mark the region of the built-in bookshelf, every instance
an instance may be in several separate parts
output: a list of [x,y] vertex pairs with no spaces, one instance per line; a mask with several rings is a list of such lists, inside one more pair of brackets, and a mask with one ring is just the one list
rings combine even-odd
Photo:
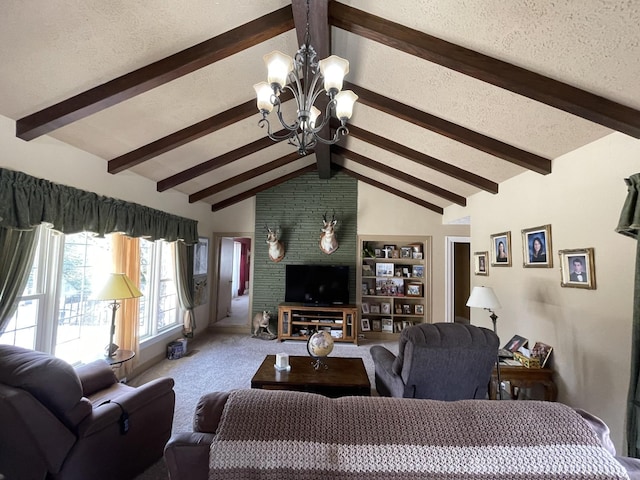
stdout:
[[361,236],[359,240],[361,255],[359,271],[357,277],[357,285],[358,289],[357,302],[360,309],[360,319],[359,332],[366,337],[377,338],[397,334],[407,327],[418,323],[429,322],[431,317],[431,276],[430,265],[431,237],[379,236]]

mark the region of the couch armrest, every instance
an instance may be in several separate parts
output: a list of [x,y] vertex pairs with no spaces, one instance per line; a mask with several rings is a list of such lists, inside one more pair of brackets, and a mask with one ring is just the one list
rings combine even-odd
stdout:
[[193,425],[193,430],[197,432],[216,433],[217,427],[227,400],[229,396],[229,392],[212,392],[202,396],[199,400],[195,411]]
[[374,362],[376,385],[376,389],[379,395],[384,396],[402,397],[404,393],[404,383],[401,377],[394,370],[394,364],[396,357],[393,353],[384,347],[377,345],[370,347],[370,352]]
[[208,433],[193,432],[195,433],[183,433],[175,434],[171,437],[164,450],[164,458],[169,471],[170,480],[207,480],[209,472],[209,460],[210,446],[215,435]]
[[640,459],[628,457],[616,456],[615,458],[626,470],[630,480],[640,480]]
[[126,410],[130,417],[134,415],[136,411],[146,407],[160,397],[167,395],[175,396],[173,390],[174,382],[172,378],[165,377],[153,380],[139,387],[129,390],[125,393],[109,398],[113,402],[94,407],[92,414],[88,417],[79,425],[78,432],[79,436],[89,436],[119,421],[121,413],[120,407],[115,402],[119,404]]
[[96,392],[107,388],[118,381],[112,369],[105,360],[97,360],[90,363],[77,367],[75,371],[79,378],[82,386],[83,396],[88,397]]

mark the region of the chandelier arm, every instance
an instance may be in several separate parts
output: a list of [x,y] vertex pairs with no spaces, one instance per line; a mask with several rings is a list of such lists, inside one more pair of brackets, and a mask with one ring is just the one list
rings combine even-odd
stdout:
[[265,117],[258,121],[258,126],[261,128],[267,127],[267,134],[269,138],[277,142],[289,139],[295,132],[287,134],[280,136],[278,136],[272,133],[271,126],[269,120]]
[[316,135],[324,128],[331,118],[331,109],[337,103],[334,98],[328,102],[323,118],[323,120],[321,124],[313,128],[309,128],[309,131]]
[[[279,98],[274,94],[271,98],[271,102],[276,108],[276,114],[282,126],[286,129],[290,131],[294,131],[298,129],[300,125],[299,119],[292,124],[288,124],[285,120],[282,114],[281,107],[282,103],[281,103]],[[293,94],[296,98],[296,92],[292,88],[287,85],[283,89],[289,89]],[[275,103],[273,102],[275,97]]]
[[315,135],[315,139],[321,143],[331,145],[337,143],[340,139],[341,136],[346,136],[349,132],[347,126],[342,126],[338,127],[332,139],[328,140],[323,138],[318,135]]

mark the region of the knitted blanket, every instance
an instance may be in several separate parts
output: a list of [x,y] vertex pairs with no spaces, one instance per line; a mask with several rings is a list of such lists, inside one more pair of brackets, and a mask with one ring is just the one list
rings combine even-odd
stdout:
[[464,478],[481,480],[496,479],[628,479],[626,472],[600,444],[587,423],[570,408],[562,404],[532,401],[500,401],[474,400],[451,402],[373,397],[346,397],[335,399],[299,392],[256,390],[239,390],[231,393],[224,409],[210,454],[210,479],[271,479],[276,480],[347,479],[400,480],[421,479],[448,480]]

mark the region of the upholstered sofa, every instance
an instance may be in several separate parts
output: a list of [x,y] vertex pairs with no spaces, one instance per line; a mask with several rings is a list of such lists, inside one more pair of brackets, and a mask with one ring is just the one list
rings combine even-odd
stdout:
[[44,353],[7,345],[0,345],[0,478],[7,480],[131,480],[162,457],[164,447],[171,434],[175,400],[172,378],[157,379],[137,388],[119,383],[112,369],[105,360],[99,360],[76,369],[64,361]]
[[332,399],[311,393],[257,390],[209,393],[200,399],[194,417],[194,432],[173,434],[165,449],[165,458],[172,480],[256,479],[261,478],[296,479],[349,479],[358,478],[378,480],[479,478],[487,479],[603,479],[640,478],[639,460],[616,457],[606,425],[597,418],[558,403],[534,401],[507,401],[473,400],[448,401],[379,397],[346,397]]

